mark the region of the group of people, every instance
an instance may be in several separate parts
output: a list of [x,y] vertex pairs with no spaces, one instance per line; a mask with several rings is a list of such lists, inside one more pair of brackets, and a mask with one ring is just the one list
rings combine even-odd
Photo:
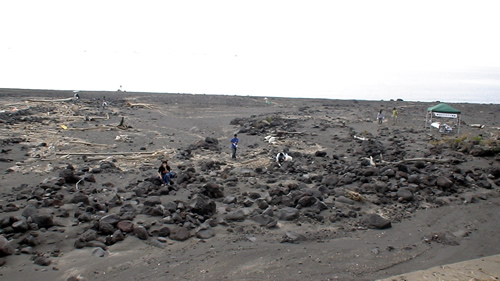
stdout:
[[[276,155],[276,162],[280,167],[283,162],[292,160],[291,159],[291,157],[284,151],[285,152],[281,152]],[[237,134],[234,134],[233,138],[231,140],[231,144],[232,158],[235,159],[236,159],[236,154],[238,147],[239,139],[237,136]]]
[[[158,170],[158,176],[162,181],[163,184],[171,185],[171,180],[174,176],[174,174],[171,170],[170,166],[168,164],[168,160],[164,160]],[[231,154],[232,159],[236,159],[237,150],[238,150],[239,139],[236,133],[231,140]],[[279,152],[276,156],[275,160],[277,164],[281,167],[282,163],[286,161],[291,161],[292,157],[287,154],[285,150],[284,152]],[[383,123],[384,117],[382,108],[377,114],[376,118],[379,125]],[[393,124],[397,124],[398,115],[398,111],[394,106],[392,114]],[[105,104],[105,98],[104,101]]]
[[[102,108],[107,108],[108,106],[108,102],[105,96],[104,95],[101,101],[101,104]],[[80,96],[79,91],[74,91],[74,100],[75,102],[79,101],[81,97]]]
[[[158,176],[162,183],[166,185],[172,185],[172,178],[176,175],[172,171],[168,163],[168,160],[164,160],[161,165],[158,169]],[[282,163],[287,161],[291,161],[292,157],[288,155],[286,151],[282,151],[284,152],[279,152],[276,156],[275,160],[277,164],[281,167]],[[234,134],[231,140],[231,145],[232,159],[236,159],[236,155],[238,147],[239,141],[237,134]]]
[[[384,116],[382,108],[377,114],[376,120],[377,119],[379,125],[381,125],[384,119]],[[398,115],[399,113],[398,111],[394,106],[392,114],[393,122],[394,125],[397,124]]]

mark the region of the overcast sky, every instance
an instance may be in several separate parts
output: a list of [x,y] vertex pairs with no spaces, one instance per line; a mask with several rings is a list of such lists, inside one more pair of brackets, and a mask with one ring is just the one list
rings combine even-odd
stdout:
[[[499,1],[235,1],[114,1],[110,0],[92,1],[0,1],[0,88],[33,88],[79,90],[116,90],[122,85],[124,90],[238,95],[340,97],[360,89],[368,93],[373,85],[384,86],[396,91],[401,84],[443,87],[440,76],[456,73],[471,73],[471,78],[461,76],[469,84],[500,88],[500,79],[493,73],[487,73],[487,78],[479,78],[483,72],[500,68]],[[381,93],[374,93],[373,99],[380,99]],[[484,95],[496,94],[486,91]]]

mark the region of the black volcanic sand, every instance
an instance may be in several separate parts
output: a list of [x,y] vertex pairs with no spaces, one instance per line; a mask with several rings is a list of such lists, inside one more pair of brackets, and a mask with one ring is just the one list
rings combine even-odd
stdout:
[[[426,109],[438,103],[275,98],[120,92],[80,92],[80,101],[65,100],[74,96],[72,91],[0,89],[0,265],[0,280],[372,280],[446,264],[500,254],[500,192],[500,105],[448,104],[464,113],[461,128],[445,135],[424,128]],[[166,158],[176,175],[171,186],[161,185],[156,176],[158,166]],[[235,132],[240,139],[237,160],[231,159],[230,140]],[[294,159],[279,166],[274,161],[275,155],[284,149]],[[374,120],[379,109],[384,109],[386,118],[381,126]],[[399,110],[399,120],[395,125],[390,115],[394,106]],[[485,267],[490,277],[500,274],[499,268]],[[458,277],[469,280],[480,275],[469,275]],[[109,107],[102,108],[102,97],[108,101]],[[475,260],[476,268],[482,268],[481,260]],[[271,136],[277,140],[274,144],[265,139]]]

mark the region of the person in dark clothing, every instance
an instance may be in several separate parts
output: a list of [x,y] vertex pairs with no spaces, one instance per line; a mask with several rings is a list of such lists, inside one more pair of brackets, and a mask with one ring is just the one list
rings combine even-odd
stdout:
[[173,174],[169,165],[168,164],[168,160],[164,160],[166,161],[163,161],[161,166],[159,167],[158,171],[158,175],[162,181],[163,184],[171,184],[171,179],[173,176]]

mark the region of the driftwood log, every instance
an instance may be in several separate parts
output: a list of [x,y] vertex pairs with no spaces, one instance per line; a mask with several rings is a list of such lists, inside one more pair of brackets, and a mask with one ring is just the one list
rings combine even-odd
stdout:
[[106,114],[106,117],[98,116],[83,116],[83,119],[86,121],[91,121],[99,119],[103,119],[108,120],[110,119],[108,114]]
[[287,135],[291,134],[292,135],[294,134],[301,135],[305,133],[304,131],[302,132],[296,132],[280,131],[276,131],[276,135],[279,137],[283,135]]
[[[81,158],[85,161],[95,161],[108,159],[111,157],[116,158],[116,160],[122,160],[133,161],[142,160],[146,161],[147,158],[152,156],[157,157],[153,154],[146,155],[142,154],[144,155],[135,155],[129,156],[121,155],[105,156],[107,155],[99,156],[87,156],[85,155]],[[142,163],[142,165],[146,165],[146,163]],[[155,164],[150,164],[153,165]]]
[[85,115],[87,116],[58,116],[55,118],[66,119],[82,119],[86,121],[90,121],[100,119],[104,119],[108,120],[110,115],[106,114],[107,115],[106,117],[102,116],[91,116]]
[[149,104],[141,103],[134,103],[128,102],[125,104],[129,107],[141,107],[151,109],[153,109],[153,106]]
[[129,128],[125,125],[125,116],[124,118],[122,115],[121,120],[118,126],[116,126],[120,129],[125,129]]
[[82,144],[90,146],[99,146],[110,147],[113,145],[101,144],[92,143],[80,141],[70,141],[71,143]]
[[66,152],[68,153],[58,152],[60,153],[56,153],[56,155],[110,155],[108,156],[115,155],[126,155],[145,154],[153,154],[158,152],[101,152],[103,153],[95,152]]
[[394,162],[382,161],[382,163],[395,165],[404,163],[421,161],[435,163],[444,163],[463,162],[463,160],[455,159],[457,158],[449,159],[443,159],[425,158],[412,158],[408,159],[405,159],[400,161]]
[[103,129],[114,130],[117,128],[114,126],[100,126],[96,127],[80,128],[69,128],[66,130],[79,131],[96,130]]
[[249,159],[251,160],[247,160],[240,163],[244,165],[246,164],[254,162],[258,160],[261,160],[259,159]]
[[26,101],[31,102],[66,102],[71,101],[74,99],[72,98],[65,98],[67,99],[62,99],[46,100],[29,99]]

